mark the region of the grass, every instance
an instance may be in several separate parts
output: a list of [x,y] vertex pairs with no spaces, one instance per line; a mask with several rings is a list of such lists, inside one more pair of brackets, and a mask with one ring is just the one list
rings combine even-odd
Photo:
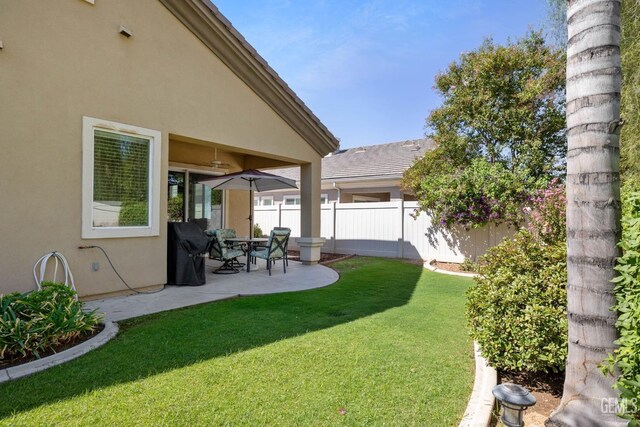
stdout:
[[357,257],[334,265],[341,275],[339,283],[319,290],[234,299],[142,317],[122,324],[122,333],[107,345],[79,359],[28,378],[0,385],[0,425],[21,426],[52,425],[295,425],[420,425],[455,426],[461,417],[470,394],[473,378],[472,344],[466,333],[464,315],[464,292],[471,283],[469,279],[438,274],[401,261]]

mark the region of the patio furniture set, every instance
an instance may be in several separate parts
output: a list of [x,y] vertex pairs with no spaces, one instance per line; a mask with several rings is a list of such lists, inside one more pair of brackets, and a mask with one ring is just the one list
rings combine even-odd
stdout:
[[[206,283],[205,264],[204,257],[208,255],[210,259],[221,261],[222,265],[212,272],[218,274],[232,274],[239,273],[241,268],[246,265],[246,271],[251,272],[251,263],[255,265],[258,258],[265,260],[270,277],[273,264],[278,260],[282,260],[284,274],[288,263],[287,250],[289,238],[291,232],[289,228],[279,227],[271,231],[269,238],[238,238],[234,229],[203,230],[196,222],[169,222],[168,227],[168,233],[169,239],[167,249],[167,283],[171,285],[202,285]],[[242,256],[246,256],[246,263],[242,263],[237,259]]]
[[234,229],[218,229],[210,232],[206,232],[211,238],[211,242],[209,250],[209,258],[221,261],[224,264],[213,272],[217,274],[228,274],[238,273],[240,268],[245,265],[238,261],[238,257],[243,256],[247,257],[246,268],[247,272],[251,272],[251,263],[255,264],[258,257],[266,261],[270,276],[273,263],[281,259],[283,262],[283,270],[285,274],[288,263],[287,252],[288,242],[291,231],[289,228],[277,227],[271,231],[269,238],[238,238]]
[[[205,274],[204,254],[208,253],[210,259],[221,261],[224,264],[212,272],[219,274],[236,274],[246,265],[246,271],[251,272],[251,263],[255,264],[258,258],[265,260],[270,277],[273,263],[278,260],[282,260],[284,273],[288,264],[287,249],[291,229],[284,227],[276,227],[271,232],[269,238],[238,237],[234,229],[227,228],[207,230],[207,223],[205,219],[192,218],[189,222],[169,222],[169,235],[167,272],[167,284],[202,285],[206,283]],[[293,180],[256,170],[247,170],[215,177],[201,182],[213,189],[240,190],[249,190],[249,232],[253,237],[253,192],[297,187]],[[246,255],[246,264],[241,263],[238,258]]]

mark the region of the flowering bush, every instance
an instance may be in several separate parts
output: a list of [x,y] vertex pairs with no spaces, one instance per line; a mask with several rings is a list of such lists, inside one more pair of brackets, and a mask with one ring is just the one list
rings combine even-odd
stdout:
[[545,190],[539,190],[531,200],[531,207],[526,210],[529,214],[527,227],[530,233],[536,238],[546,243],[554,243],[566,240],[566,196],[565,186],[556,179],[554,179]]
[[516,226],[523,221],[522,206],[532,198],[536,189],[544,188],[545,181],[536,182],[523,171],[510,171],[501,163],[491,163],[482,158],[476,158],[469,165],[459,170],[433,176],[415,189],[421,209],[430,213],[436,223],[448,227],[459,225],[468,228],[479,227],[491,222],[496,224],[505,223]]

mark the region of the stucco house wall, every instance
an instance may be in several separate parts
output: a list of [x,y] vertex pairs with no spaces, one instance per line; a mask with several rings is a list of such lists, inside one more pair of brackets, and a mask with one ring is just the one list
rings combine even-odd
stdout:
[[[0,230],[2,249],[0,256],[0,292],[27,291],[34,288],[32,270],[36,258],[49,251],[59,251],[68,257],[80,296],[103,294],[122,290],[122,286],[97,250],[79,250],[77,246],[94,244],[104,247],[130,284],[141,289],[166,283],[166,246],[167,178],[170,140],[186,138],[213,143],[250,155],[253,163],[259,165],[259,158],[268,158],[276,164],[320,164],[321,155],[215,55],[158,0],[97,0],[94,5],[84,1],[0,0],[0,34],[4,47],[0,52],[0,147],[1,199]],[[162,136],[160,226],[160,236],[87,240],[81,238],[82,192],[82,125],[83,115],[161,131]],[[246,208],[239,195],[228,194],[229,225],[239,226],[234,210]],[[134,34],[128,38],[117,32],[122,24]],[[95,273],[90,267],[98,260],[102,267]]]

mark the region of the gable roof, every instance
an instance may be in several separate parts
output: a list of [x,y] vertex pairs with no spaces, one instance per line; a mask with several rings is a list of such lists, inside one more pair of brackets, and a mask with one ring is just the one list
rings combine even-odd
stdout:
[[158,0],[197,37],[233,72],[261,98],[308,143],[321,155],[325,156],[338,148],[340,141],[331,133],[294,92],[232,25],[209,0]]
[[[435,148],[435,144],[431,139],[423,139],[411,140],[339,150],[327,156],[322,159],[322,180],[333,180],[363,178],[398,178],[402,176],[403,172],[411,166],[417,158],[423,157],[426,152]],[[299,181],[300,177],[299,167],[291,167],[269,170],[270,173]]]

